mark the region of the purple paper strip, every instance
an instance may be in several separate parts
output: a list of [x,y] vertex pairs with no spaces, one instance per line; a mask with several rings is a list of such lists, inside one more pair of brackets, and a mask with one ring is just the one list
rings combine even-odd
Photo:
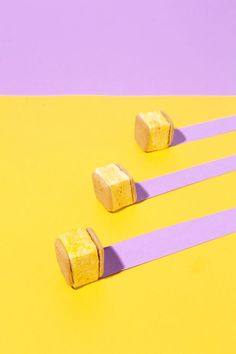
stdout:
[[193,125],[184,127],[179,129],[175,129],[175,133],[173,141],[172,146],[187,142],[198,140],[215,136],[234,131],[236,130],[236,115],[230,117],[220,118],[212,120],[198,124]]
[[162,176],[157,177],[152,179],[141,182],[136,183],[137,197],[137,202],[139,202],[152,197],[166,193],[170,191],[178,189],[201,181],[228,173],[236,170],[236,155],[235,155],[220,159],[210,162],[199,165],[186,169]]
[[105,271],[103,277],[106,277],[126,269],[134,267],[151,261],[189,248],[215,239],[232,233],[236,232],[236,208],[210,215],[158,230],[120,242],[105,248]]

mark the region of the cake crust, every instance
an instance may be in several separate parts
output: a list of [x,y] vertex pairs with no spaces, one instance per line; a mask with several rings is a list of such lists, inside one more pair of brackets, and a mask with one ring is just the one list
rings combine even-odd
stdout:
[[59,238],[55,240],[55,248],[57,260],[62,273],[68,285],[73,286],[73,277],[71,264],[69,256],[61,240]]
[[102,245],[99,239],[96,234],[92,228],[89,227],[86,229],[91,238],[95,245],[97,249],[99,261],[99,278],[102,277],[102,276],[104,272],[104,250]]

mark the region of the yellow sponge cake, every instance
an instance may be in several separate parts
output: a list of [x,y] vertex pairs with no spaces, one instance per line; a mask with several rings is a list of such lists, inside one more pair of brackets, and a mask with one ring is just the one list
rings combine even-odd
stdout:
[[135,203],[137,197],[136,192],[135,184],[132,177],[121,165],[113,163],[104,166],[96,169],[93,174],[92,177],[95,193],[98,199],[105,207],[109,211],[113,212],[131,204]]
[[173,122],[171,120],[164,112],[160,111],[156,112],[149,112],[145,114],[141,113],[136,116],[135,125],[135,138],[137,143],[144,151],[149,152],[163,149],[168,147],[171,143],[173,138],[174,130]]
[[57,259],[60,267],[65,279],[70,286],[74,288],[77,288],[89,283],[95,281],[102,276],[104,269],[104,253],[102,245],[94,232],[90,227],[86,229],[79,229],[68,232],[60,236],[55,242],[55,247]]

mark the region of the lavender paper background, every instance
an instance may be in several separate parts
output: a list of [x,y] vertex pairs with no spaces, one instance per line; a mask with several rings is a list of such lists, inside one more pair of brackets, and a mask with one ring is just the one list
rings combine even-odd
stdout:
[[144,0],[137,1],[131,0],[56,0],[0,0],[0,93],[5,95],[92,94],[124,95],[213,94],[225,95],[236,94],[236,0]]

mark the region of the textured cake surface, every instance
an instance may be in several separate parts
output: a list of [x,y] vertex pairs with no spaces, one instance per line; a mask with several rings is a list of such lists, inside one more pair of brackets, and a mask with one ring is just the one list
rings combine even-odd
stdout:
[[160,111],[156,112],[149,112],[145,114],[141,113],[136,117],[135,130],[135,137],[137,142],[143,150],[148,152],[152,151],[159,150],[166,148],[171,144],[173,133],[173,124],[170,119],[165,113]]
[[[62,243],[69,258],[70,264],[68,267],[65,266],[64,261],[58,253],[57,254],[58,261],[62,271],[65,277],[66,277],[67,272],[71,272],[72,284],[70,284],[72,287],[77,288],[81,286],[94,281],[99,278],[99,259],[96,245],[92,240],[87,230],[85,229],[78,229],[66,233],[60,236],[57,241]],[[70,265],[70,269],[68,268]]]
[[121,166],[120,166],[113,163],[96,169],[93,175],[93,180],[95,192],[97,197],[107,209],[111,211],[115,211],[133,203],[136,199],[134,182],[130,176],[123,170]]

